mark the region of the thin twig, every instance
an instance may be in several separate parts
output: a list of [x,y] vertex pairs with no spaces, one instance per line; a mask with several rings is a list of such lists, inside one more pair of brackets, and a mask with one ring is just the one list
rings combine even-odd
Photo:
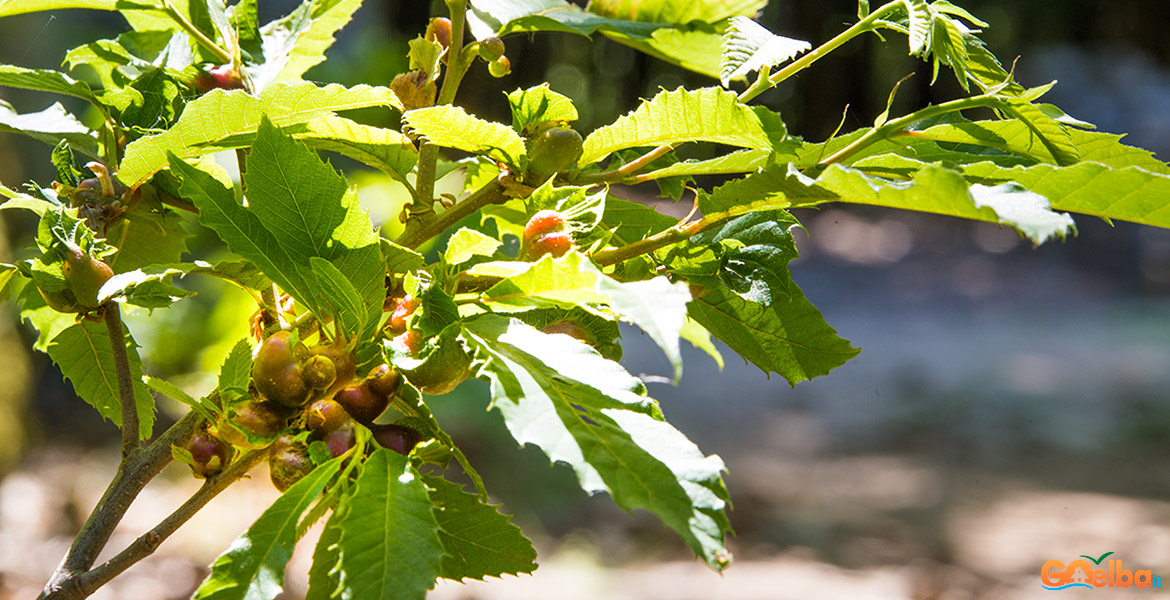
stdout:
[[890,13],[900,7],[905,7],[905,0],[896,0],[881,7],[845,31],[770,76],[765,85],[753,85],[738,96],[741,103],[746,103],[797,73],[807,68],[817,61],[857,36],[875,29],[878,22]]
[[665,144],[651,150],[637,159],[628,163],[617,169],[605,172],[583,175],[577,178],[573,183],[585,184],[605,182],[619,182],[630,176],[635,172],[651,163],[674,149],[674,144]]
[[1004,102],[995,96],[981,95],[951,101],[923,108],[897,119],[891,120],[880,126],[871,130],[844,148],[819,162],[818,166],[823,167],[846,160],[872,144],[892,136],[922,120],[974,108],[1005,108]]

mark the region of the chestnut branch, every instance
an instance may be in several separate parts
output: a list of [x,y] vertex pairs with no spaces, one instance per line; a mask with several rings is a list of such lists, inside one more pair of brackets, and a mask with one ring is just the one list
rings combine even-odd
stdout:
[[102,308],[104,320],[108,331],[117,377],[121,413],[122,445],[123,458],[131,456],[140,448],[140,426],[134,388],[134,383],[130,367],[123,325],[119,306],[113,302],[107,302]]
[[209,502],[229,486],[243,477],[270,454],[268,448],[247,453],[239,457],[224,471],[205,480],[204,484],[188,500],[152,529],[138,538],[122,551],[104,563],[84,573],[77,575],[62,595],[49,597],[64,600],[77,600],[88,596],[133,565],[154,553],[160,544],[191,518]]
[[40,598],[80,598],[77,591],[77,576],[89,570],[133,501],[147,484],[172,460],[171,445],[182,445],[192,434],[200,418],[195,412],[189,412],[146,447],[129,456],[124,456],[114,478],[75,538],[63,561],[44,588]]

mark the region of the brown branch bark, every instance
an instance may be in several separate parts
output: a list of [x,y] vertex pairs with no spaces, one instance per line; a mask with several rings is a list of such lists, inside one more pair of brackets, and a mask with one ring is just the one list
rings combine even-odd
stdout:
[[117,375],[121,413],[122,445],[122,454],[124,458],[133,455],[140,448],[139,421],[138,412],[123,325],[118,304],[108,301],[102,308],[104,319],[108,332]]
[[89,570],[133,501],[141,491],[172,459],[171,446],[183,444],[189,439],[200,419],[196,413],[191,411],[145,448],[123,459],[114,478],[74,540],[73,544],[60,565],[43,590],[40,598],[77,598],[77,576]]
[[87,572],[77,575],[61,594],[45,597],[57,600],[79,600],[88,596],[133,565],[155,552],[160,544],[227,487],[247,474],[251,469],[268,456],[268,448],[247,453],[239,457],[223,472],[206,480],[203,486],[198,490],[182,505],[152,529],[138,538],[125,549],[111,559]]

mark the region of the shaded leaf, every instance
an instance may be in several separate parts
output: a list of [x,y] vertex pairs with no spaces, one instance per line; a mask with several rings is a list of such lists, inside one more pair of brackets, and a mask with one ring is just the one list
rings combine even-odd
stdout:
[[787,295],[777,298],[768,306],[745,300],[729,290],[714,288],[689,304],[689,313],[692,318],[744,358],[768,373],[778,373],[792,385],[827,373],[857,355],[860,351],[838,335],[817,309],[796,286],[792,285]]
[[504,574],[532,573],[536,568],[536,551],[518,527],[511,523],[509,516],[499,512],[498,507],[486,503],[476,495],[463,492],[459,485],[431,475],[423,478],[428,488],[429,498],[436,508],[435,513],[439,528],[439,538],[446,553],[442,560],[441,577],[457,581],[467,578],[482,580],[486,576],[498,577]]
[[349,500],[339,526],[341,533],[339,542],[340,556],[339,565],[343,574],[343,597],[367,600],[404,600],[424,598],[442,572],[441,565],[444,550],[438,535],[439,527],[433,505],[420,475],[408,458],[380,447],[366,461],[357,482],[357,491]]

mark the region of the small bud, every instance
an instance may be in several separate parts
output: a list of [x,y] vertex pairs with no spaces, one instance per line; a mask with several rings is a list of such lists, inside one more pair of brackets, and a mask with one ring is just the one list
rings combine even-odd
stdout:
[[501,78],[511,73],[511,69],[510,60],[505,56],[501,56],[496,59],[489,62],[489,72],[492,77],[497,78]]
[[478,53],[480,57],[486,61],[494,61],[505,55],[506,48],[504,42],[498,37],[492,36],[479,41]]

